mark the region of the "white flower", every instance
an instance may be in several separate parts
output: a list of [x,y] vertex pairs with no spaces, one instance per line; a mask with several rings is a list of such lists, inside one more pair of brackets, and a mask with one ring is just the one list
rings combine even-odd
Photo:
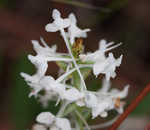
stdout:
[[[67,89],[68,86],[64,84],[57,82],[57,80],[56,80],[51,76],[42,76],[44,77],[37,79],[39,80],[33,80],[34,78],[34,75],[32,80],[32,78],[33,77],[26,74],[22,73],[21,74],[26,80],[30,86],[33,90],[30,94],[30,96],[34,95],[37,96],[38,92],[42,90],[45,90],[46,91],[45,95],[39,95],[39,100],[44,102],[42,104],[45,106],[47,106],[48,101],[52,99],[55,100],[53,99],[58,100],[56,99],[66,100],[70,102],[70,103],[75,101],[83,97],[83,94],[77,90],[78,89],[72,87],[72,86]],[[28,78],[29,77],[31,78]]]
[[71,22],[71,24],[68,29],[68,35],[70,39],[71,44],[73,44],[75,41],[76,36],[78,38],[83,37],[81,38],[86,38],[87,36],[87,32],[91,31],[89,30],[91,29],[87,29],[81,30],[81,29],[77,27],[77,23],[75,15],[72,13],[69,15],[69,18]]
[[[32,40],[33,47],[37,54],[34,59],[36,59],[40,61],[41,60],[44,60],[48,62],[53,61],[60,61],[69,62],[73,60],[70,58],[66,58],[63,56],[67,54],[61,53],[56,53],[57,46],[55,45],[54,45],[51,47],[49,47],[43,39],[44,38],[39,38],[41,39],[41,43],[43,43],[43,46],[41,46],[37,40]],[[32,55],[28,56],[31,57],[31,56]]]
[[105,40],[101,40],[99,43],[99,49],[93,53],[88,53],[87,55],[83,54],[80,55],[80,59],[84,62],[86,61],[90,61],[94,62],[93,68],[93,72],[97,77],[100,74],[104,74],[106,75],[106,79],[109,80],[111,76],[113,79],[116,75],[115,71],[116,67],[119,67],[121,63],[122,59],[122,55],[119,57],[121,58],[115,59],[112,53],[109,53],[109,55],[107,58],[105,54],[106,52],[111,50],[121,45],[121,43],[113,46],[111,46],[115,43],[111,42],[107,44]]
[[25,80],[27,83],[33,90],[30,94],[29,96],[33,96],[31,95],[37,96],[37,93],[41,90],[43,89],[43,85],[39,84],[40,80],[43,81],[48,67],[48,62],[53,61],[58,61],[71,62],[72,60],[71,58],[67,58],[63,57],[64,54],[59,53],[58,55],[56,52],[56,46],[52,46],[51,48],[47,46],[43,39],[41,37],[41,42],[43,43],[44,47],[41,46],[38,41],[35,40],[33,41],[32,42],[34,49],[35,50],[37,54],[36,56],[28,55],[28,59],[32,62],[31,63],[35,65],[36,69],[36,73],[33,75],[32,76],[28,74],[22,72],[21,75]]
[[98,61],[102,61],[106,59],[105,53],[121,45],[121,43],[120,43],[116,45],[112,46],[114,43],[114,42],[107,43],[107,41],[103,39],[104,40],[100,40],[99,45],[99,49],[93,53],[87,53],[87,55],[83,54],[80,55],[80,59],[84,62],[87,61],[91,61],[95,62]]
[[43,88],[47,91],[52,92],[53,98],[56,93],[56,96],[62,100],[66,100],[70,102],[70,103],[75,101],[83,97],[83,94],[77,89],[73,87],[72,86],[67,89],[68,86],[64,84],[57,82],[57,80],[56,80],[50,76],[45,76],[40,82],[39,84],[44,87],[41,88]]
[[45,28],[46,31],[49,32],[55,32],[61,30],[70,26],[70,20],[67,18],[63,19],[62,17],[61,19],[61,15],[60,12],[56,9],[54,9],[52,15],[52,16],[54,20],[54,22],[52,23],[47,24]]
[[102,117],[106,117],[108,115],[107,112],[114,109],[121,113],[123,112],[123,109],[124,103],[120,100],[123,99],[127,96],[128,92],[129,85],[128,87],[128,85],[124,87],[125,88],[121,91],[120,91],[116,89],[111,89],[113,90],[109,91],[110,86],[110,82],[104,78],[102,88],[97,92],[89,91],[85,91],[84,93],[84,97],[76,103],[77,105],[81,106],[85,106],[89,108],[91,108],[92,112],[92,118],[96,118],[99,114]]
[[98,103],[95,108],[94,106],[92,109],[92,114],[93,118],[97,117],[99,115],[102,117],[106,117],[107,115],[107,111],[114,109],[115,109],[120,113],[124,112],[123,111],[123,109],[124,103],[119,100],[126,98],[125,97],[127,96],[128,92],[129,85],[125,86],[123,90],[122,91],[116,90],[118,89],[113,89],[110,91],[109,92],[110,84],[108,80],[104,79],[102,87],[102,89],[101,89],[96,93],[95,94],[97,98]]
[[71,128],[69,120],[65,118],[61,118],[55,117],[52,113],[48,112],[43,112],[39,114],[36,119],[37,122],[42,124],[45,125],[47,125],[45,126],[51,129],[49,130],[71,130]]
[[121,63],[123,55],[122,55],[117,59],[115,59],[112,53],[109,53],[109,55],[107,59],[102,62],[101,61],[97,61],[93,66],[93,72],[97,77],[101,72],[101,74],[105,74],[106,75],[106,79],[109,80],[110,80],[111,76],[113,78],[115,78],[116,74],[115,69],[116,71],[116,67],[119,67]]
[[57,55],[56,50],[56,46],[52,46],[52,48],[49,47],[45,44],[47,43],[44,43],[43,39],[41,39],[42,43],[43,43],[44,47],[40,46],[39,42],[35,40],[32,41],[33,46],[35,51],[36,51],[37,55],[36,56],[28,55],[28,59],[30,60],[32,64],[34,64],[37,70],[36,74],[35,74],[32,76],[29,75],[24,73],[21,73],[21,76],[24,77],[27,82],[37,83],[38,82],[40,78],[44,76],[46,72],[48,67],[48,63],[46,62],[55,61],[60,61],[69,62],[73,60],[70,58],[64,58],[60,56]]
[[44,77],[48,67],[47,61],[41,56],[39,55],[40,56],[35,56],[29,55],[28,58],[31,62],[32,63],[35,65],[36,69],[37,70],[35,74],[31,76],[32,75],[27,74],[22,72],[23,73],[20,73],[23,78],[24,78],[27,83],[33,90],[30,94],[29,96],[35,95],[43,88],[39,85],[39,81],[42,80],[40,79]]

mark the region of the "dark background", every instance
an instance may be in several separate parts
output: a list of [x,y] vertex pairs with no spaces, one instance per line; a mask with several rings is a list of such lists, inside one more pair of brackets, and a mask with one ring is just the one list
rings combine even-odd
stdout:
[[[34,54],[30,40],[40,38],[40,36],[44,37],[48,45],[57,44],[59,51],[66,51],[65,45],[58,33],[49,33],[45,32],[44,28],[46,24],[52,21],[51,16],[52,9],[57,8],[61,12],[63,17],[67,17],[69,13],[73,12],[76,14],[78,21],[78,25],[82,28],[91,28],[92,32],[88,33],[88,38],[83,40],[86,47],[86,51],[93,51],[97,49],[99,40],[102,39],[107,39],[108,41],[123,42],[122,46],[113,51],[116,57],[123,53],[124,57],[121,67],[117,71],[118,76],[113,80],[113,85],[122,89],[123,85],[130,84],[130,89],[127,101],[127,106],[135,97],[150,81],[150,0],[68,0],[28,0],[0,0],[0,116],[0,130],[24,130],[28,128],[32,125],[37,114],[44,110],[38,102],[33,98],[29,99],[28,96],[29,92],[29,88],[20,76],[19,73],[23,71],[28,73],[33,74],[35,70],[31,63],[27,59],[27,54]],[[144,128],[150,120],[150,95],[148,95],[127,119],[123,125],[121,126],[123,130],[128,129],[137,130],[135,123],[140,126],[139,130]],[[57,75],[57,67],[53,62],[49,66],[48,74]],[[53,109],[50,105],[49,110]],[[98,119],[104,122],[104,119]]]

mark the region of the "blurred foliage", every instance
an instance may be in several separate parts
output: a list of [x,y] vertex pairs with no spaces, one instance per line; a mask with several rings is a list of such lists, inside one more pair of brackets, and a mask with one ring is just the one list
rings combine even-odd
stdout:
[[30,91],[30,89],[29,87],[24,80],[20,75],[20,72],[25,72],[31,74],[33,73],[35,69],[34,69],[32,64],[27,60],[27,56],[23,56],[14,64],[12,72],[13,86],[11,91],[12,93],[12,102],[11,107],[12,115],[12,119],[16,127],[16,129],[14,130],[24,130],[30,127],[28,126],[33,120],[34,122],[34,118],[36,118],[37,114],[43,111],[50,111],[54,113],[56,113],[58,109],[58,107],[55,107],[55,102],[50,102],[48,108],[46,109],[41,106],[34,97],[29,98],[28,96]]
[[110,13],[104,12],[100,12],[100,13],[99,17],[100,21],[106,20],[112,16],[113,16],[113,14],[120,10],[120,9],[124,7],[128,4],[128,0],[110,0],[112,1],[108,4],[107,4],[105,8],[109,9],[110,11]]
[[0,7],[14,8],[16,4],[16,0],[0,0]]
[[87,80],[87,86],[88,90],[92,91],[96,91],[101,88],[102,84],[101,80],[98,78],[96,80],[94,76],[90,76]]
[[141,116],[149,114],[148,115],[150,114],[150,92],[145,98],[144,96],[144,100],[142,100],[138,106],[136,108],[130,115],[131,116]]

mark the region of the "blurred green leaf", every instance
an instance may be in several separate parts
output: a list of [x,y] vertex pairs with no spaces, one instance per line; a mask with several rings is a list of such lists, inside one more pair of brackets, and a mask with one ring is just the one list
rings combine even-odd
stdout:
[[136,108],[131,114],[131,116],[142,116],[148,114],[150,114],[150,92],[145,98],[144,96],[144,100],[140,102],[140,103]]
[[96,80],[95,77],[90,77],[87,82],[87,84],[88,90],[93,91],[95,91],[101,88],[101,84],[102,84],[100,79],[97,78]]

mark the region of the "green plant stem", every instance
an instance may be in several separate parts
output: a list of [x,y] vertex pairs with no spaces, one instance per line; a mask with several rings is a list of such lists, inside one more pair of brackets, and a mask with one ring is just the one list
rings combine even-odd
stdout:
[[65,42],[70,55],[73,61],[75,68],[76,68],[81,80],[83,86],[81,88],[82,92],[84,90],[86,90],[86,85],[83,77],[78,66],[74,57],[71,50],[67,37],[66,37],[64,29],[61,29],[61,34],[64,39]]
[[84,118],[78,110],[75,110],[75,112],[80,119],[84,124],[87,130],[91,130],[88,124]]
[[63,116],[63,114],[65,110],[65,109],[69,103],[70,102],[65,101],[62,105],[58,113],[57,112],[57,117],[59,117]]

